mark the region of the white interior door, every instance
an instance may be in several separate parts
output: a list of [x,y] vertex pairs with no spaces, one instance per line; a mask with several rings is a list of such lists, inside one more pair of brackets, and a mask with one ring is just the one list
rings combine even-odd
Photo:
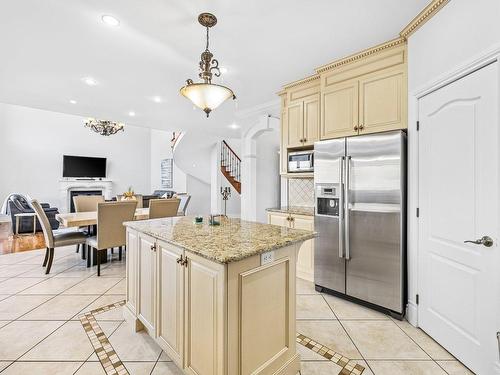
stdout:
[[[495,374],[499,371],[497,339],[496,334],[500,329],[500,261],[498,241],[499,237],[499,178],[498,63],[493,63],[419,99],[419,205],[420,209],[419,230],[419,264],[418,287],[420,300],[418,314],[419,326],[477,374]],[[493,245],[467,243],[463,241],[479,239],[488,235],[493,241]]]

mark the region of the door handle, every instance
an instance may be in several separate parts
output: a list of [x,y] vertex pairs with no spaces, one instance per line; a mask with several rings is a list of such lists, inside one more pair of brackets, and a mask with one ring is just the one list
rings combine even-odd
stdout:
[[466,243],[470,243],[479,245],[483,245],[486,247],[492,247],[494,243],[493,239],[491,237],[487,236],[483,236],[482,238],[475,240],[467,240],[463,242]]
[[343,237],[344,229],[344,193],[343,189],[344,185],[344,168],[345,158],[343,155],[339,160],[339,201],[339,254],[339,258],[344,258],[344,235]]
[[345,189],[344,193],[345,195],[344,199],[345,203],[345,260],[350,260],[350,221],[349,201],[350,181],[350,168],[351,156],[346,156],[345,177],[346,175],[345,182]]

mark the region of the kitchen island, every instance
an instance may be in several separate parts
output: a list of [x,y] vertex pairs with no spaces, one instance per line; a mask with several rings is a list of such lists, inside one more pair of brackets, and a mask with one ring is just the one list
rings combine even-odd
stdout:
[[295,306],[295,278],[296,255],[301,244],[314,236],[313,232],[228,218],[223,218],[218,226],[209,226],[207,217],[202,224],[194,223],[194,217],[176,217],[162,219],[127,222],[127,250],[126,273],[127,294],[124,315],[137,331],[144,328],[185,374],[200,375],[273,374],[296,375],[300,368],[299,356],[296,351]]

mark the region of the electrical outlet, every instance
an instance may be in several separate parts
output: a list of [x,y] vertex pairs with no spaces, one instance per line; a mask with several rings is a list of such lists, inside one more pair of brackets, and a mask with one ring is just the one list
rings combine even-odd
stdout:
[[262,265],[273,262],[274,260],[274,251],[271,251],[261,254],[261,265]]

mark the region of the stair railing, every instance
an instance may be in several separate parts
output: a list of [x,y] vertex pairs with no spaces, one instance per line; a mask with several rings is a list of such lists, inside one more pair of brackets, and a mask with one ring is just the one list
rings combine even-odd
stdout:
[[238,156],[227,143],[224,139],[221,145],[221,167],[226,169],[227,172],[233,177],[236,182],[241,182],[241,160]]

